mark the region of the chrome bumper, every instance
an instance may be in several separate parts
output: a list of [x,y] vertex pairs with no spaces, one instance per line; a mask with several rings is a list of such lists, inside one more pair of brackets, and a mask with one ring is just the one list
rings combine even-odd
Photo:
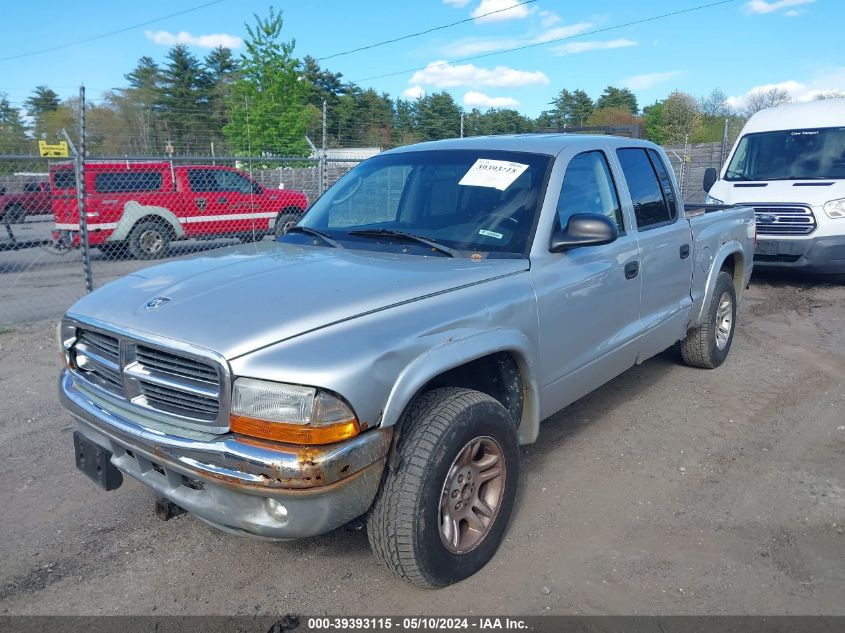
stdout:
[[72,373],[65,369],[60,379],[59,392],[62,403],[78,421],[81,435],[112,453],[111,461],[119,469],[203,520],[226,531],[272,539],[289,539],[311,536],[329,531],[363,514],[371,505],[380,484],[386,455],[390,445],[392,429],[373,429],[347,441],[332,445],[307,447],[238,439],[234,436],[209,436],[202,439],[185,438],[142,426],[114,406],[98,398],[96,393],[75,381]]

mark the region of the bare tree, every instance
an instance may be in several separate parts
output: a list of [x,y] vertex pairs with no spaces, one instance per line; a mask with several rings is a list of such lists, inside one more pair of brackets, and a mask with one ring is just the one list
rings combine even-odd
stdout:
[[841,99],[845,98],[845,93],[837,90],[830,90],[832,91],[827,91],[816,94],[813,98],[813,100],[816,100]]
[[712,90],[710,94],[699,99],[699,106],[701,114],[706,117],[722,118],[732,115],[731,109],[727,102],[728,97],[722,90],[717,87]]
[[746,99],[744,109],[744,114],[749,117],[763,109],[774,107],[792,102],[792,99],[787,91],[781,88],[773,87],[767,90],[757,90],[750,92]]

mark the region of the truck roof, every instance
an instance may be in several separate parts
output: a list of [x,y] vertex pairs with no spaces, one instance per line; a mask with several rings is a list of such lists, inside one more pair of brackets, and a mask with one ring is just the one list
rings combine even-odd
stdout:
[[762,110],[752,116],[743,129],[743,134],[750,133],[780,130],[835,127],[845,126],[845,99],[825,99],[806,103],[787,104]]
[[582,147],[586,149],[595,148],[597,144],[606,144],[612,147],[625,146],[658,147],[652,143],[639,139],[606,135],[590,135],[555,133],[529,133],[523,134],[466,137],[419,143],[390,150],[384,153],[394,153],[412,151],[445,150],[464,149],[518,151],[552,155],[556,155],[566,147]]

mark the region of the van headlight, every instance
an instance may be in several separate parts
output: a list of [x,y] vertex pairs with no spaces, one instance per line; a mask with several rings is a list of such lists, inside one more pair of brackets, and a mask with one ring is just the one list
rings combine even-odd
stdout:
[[705,199],[704,203],[707,204],[720,205],[724,204],[723,201],[712,196],[708,193],[705,198]]
[[349,405],[338,396],[316,388],[248,378],[237,378],[233,384],[230,428],[232,432],[257,438],[301,444],[326,444],[344,440],[356,436],[361,430],[356,416]]
[[823,208],[826,214],[832,219],[836,219],[845,218],[845,198],[841,199],[833,200],[826,202]]

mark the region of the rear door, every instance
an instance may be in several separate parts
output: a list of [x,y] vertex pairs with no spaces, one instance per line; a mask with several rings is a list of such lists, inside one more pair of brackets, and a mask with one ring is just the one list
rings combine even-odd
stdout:
[[187,197],[186,230],[191,235],[223,235],[252,232],[254,230],[266,231],[268,226],[266,218],[260,227],[255,222],[254,204],[255,200],[252,182],[239,173],[224,168],[190,167],[186,169],[190,193]]
[[642,279],[642,291],[640,309],[643,326],[643,338],[640,348],[640,361],[662,351],[684,336],[691,304],[690,288],[692,271],[692,244],[689,224],[679,211],[677,194],[667,167],[660,154],[655,149],[640,147],[617,148],[616,154],[626,181],[628,195],[635,219],[641,253],[640,272]]

